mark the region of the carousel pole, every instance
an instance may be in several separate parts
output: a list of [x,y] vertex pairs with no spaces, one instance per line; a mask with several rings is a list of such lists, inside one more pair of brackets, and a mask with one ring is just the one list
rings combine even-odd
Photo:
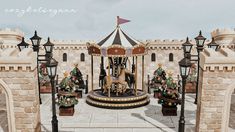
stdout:
[[144,85],[144,56],[142,56],[142,91],[145,92],[146,92]]
[[134,73],[135,67],[134,57],[132,57],[132,73]]
[[137,96],[137,59],[138,59],[136,55],[136,62],[135,66],[136,64],[135,69],[135,96]]
[[[101,61],[100,68],[100,72],[101,76],[100,74],[100,80],[102,77],[101,84],[101,89],[103,92],[103,76],[105,76],[101,74],[103,74],[104,66],[104,58],[105,57],[101,56]],[[99,83],[100,85],[100,82]]]
[[93,92],[93,55],[91,55],[91,89]]

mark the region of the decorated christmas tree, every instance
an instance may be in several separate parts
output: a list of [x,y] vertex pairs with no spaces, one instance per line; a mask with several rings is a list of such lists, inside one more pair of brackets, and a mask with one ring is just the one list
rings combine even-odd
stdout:
[[70,107],[75,105],[79,102],[78,101],[75,94],[74,93],[74,85],[70,78],[69,76],[68,78],[68,74],[66,71],[64,74],[64,78],[62,80],[59,85],[60,87],[60,92],[58,94],[58,103],[60,107]]
[[153,88],[154,93],[154,97],[157,98],[159,98],[157,97],[161,94],[159,94],[163,88],[166,80],[165,74],[165,70],[162,68],[162,64],[158,64],[158,68],[154,71],[154,76],[152,80],[151,81],[151,88]]
[[197,73],[196,66],[195,64],[191,64],[193,65],[191,66],[189,74],[187,78],[187,82],[192,82],[190,83],[195,82],[196,82],[197,77]]
[[71,72],[70,73],[71,77],[70,77],[72,82],[74,83],[76,89],[82,88],[83,90],[85,88],[84,81],[83,82],[83,77],[81,76],[83,76],[81,72],[78,67],[78,64],[73,65],[75,66]]
[[42,63],[39,68],[39,81],[41,86],[49,86],[50,84],[50,79],[48,75],[47,76],[46,65],[43,63]]
[[165,86],[161,87],[163,88],[161,91],[161,95],[159,97],[158,103],[162,105],[162,111],[163,115],[170,115],[172,116],[177,115],[177,108],[176,106],[180,103],[178,89],[177,84],[172,77],[172,72],[169,72],[168,74],[168,78],[166,80]]

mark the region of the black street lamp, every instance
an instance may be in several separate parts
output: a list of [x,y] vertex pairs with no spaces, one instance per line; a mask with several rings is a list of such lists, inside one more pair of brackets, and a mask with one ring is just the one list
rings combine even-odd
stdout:
[[[46,59],[52,56],[52,51],[54,44],[51,43],[49,39],[49,37],[47,42],[48,43],[44,44],[44,47],[46,51],[46,55],[39,55],[39,51],[40,47],[41,37],[40,38],[37,34],[37,31],[35,31],[34,36],[30,38],[31,42],[32,42],[33,50],[33,51],[37,53],[37,73],[38,83],[39,99],[40,104],[42,104],[40,91],[40,87],[39,72],[39,61],[46,61],[49,59]],[[25,48],[28,48],[29,44],[28,44],[24,41],[24,37],[22,37],[22,42],[17,45],[20,51],[21,51]],[[39,57],[45,57],[45,59],[39,59]]]
[[192,45],[189,41],[189,38],[187,36],[186,41],[186,42],[182,44],[185,55],[187,53],[191,53],[191,51],[193,44]]
[[200,59],[200,53],[203,49],[206,38],[202,36],[202,32],[200,31],[198,36],[195,38],[197,46],[197,54],[198,52],[197,57],[198,57],[197,62],[198,63],[197,66],[197,76],[196,91],[196,96],[194,104],[197,104],[198,93],[198,89],[199,77],[199,69],[200,65],[199,67]]
[[33,51],[38,53],[39,51],[39,50],[41,39],[42,38],[37,35],[37,31],[36,30],[34,36],[29,39],[31,40],[33,47]]
[[50,42],[50,39],[49,36],[47,42],[43,45],[46,52],[46,58],[50,58],[52,55],[54,44]]
[[24,37],[22,37],[22,39],[21,43],[20,43],[17,45],[20,51],[21,51],[25,48],[28,48],[29,44],[25,42]]
[[55,87],[54,89],[55,77],[56,75],[58,62],[55,59],[51,58],[47,61],[46,65],[47,71],[47,72],[51,82],[51,86],[52,92],[51,91],[52,97],[52,122],[51,120],[52,126],[52,132],[58,132],[58,122],[56,114],[55,96]]
[[203,48],[206,38],[202,36],[202,32],[200,31],[199,30],[199,35],[196,37],[195,38],[197,46],[197,48],[201,48],[202,51],[203,49]]
[[207,45],[209,49],[210,48],[211,48],[215,50],[216,52],[218,50],[219,44],[216,43],[214,39],[214,37],[212,37],[212,41]]
[[39,71],[39,56],[38,56],[40,45],[41,39],[42,38],[37,35],[37,31],[35,31],[34,36],[30,38],[31,42],[32,42],[33,50],[33,51],[37,53],[37,72],[38,84],[39,98],[40,104],[42,104],[40,90],[41,85],[40,87]]
[[185,96],[185,88],[186,80],[188,76],[191,65],[190,59],[189,59],[185,57],[186,58],[183,58],[180,62],[179,60],[180,72],[182,80],[182,93],[181,112],[180,116],[179,125],[178,132],[184,132],[185,126],[184,112]]

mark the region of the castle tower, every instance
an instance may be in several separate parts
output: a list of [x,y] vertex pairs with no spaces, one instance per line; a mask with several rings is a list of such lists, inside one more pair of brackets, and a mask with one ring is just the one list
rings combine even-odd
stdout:
[[17,45],[21,40],[24,35],[24,33],[18,29],[11,29],[7,28],[5,29],[0,29],[0,48],[12,48],[17,47]]
[[217,29],[211,32],[211,36],[214,37],[216,42],[222,46],[220,47],[227,47],[229,45],[233,45],[235,42],[235,29]]

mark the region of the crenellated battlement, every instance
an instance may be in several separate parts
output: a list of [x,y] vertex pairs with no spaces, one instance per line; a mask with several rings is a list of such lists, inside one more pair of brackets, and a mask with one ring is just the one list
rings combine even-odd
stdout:
[[[153,40],[149,39],[150,40],[138,40],[141,42],[147,45],[149,51],[150,50],[181,50],[183,45],[181,44],[185,42],[185,38],[184,40],[172,39],[173,40],[168,39],[160,40],[162,39],[157,39]],[[18,29],[11,29],[7,28],[5,29],[0,29],[0,45],[2,41],[3,43],[1,47],[2,48],[17,48],[17,44],[21,41],[22,36],[24,36],[24,33]],[[86,44],[87,42],[92,43],[97,43],[93,40],[55,40],[51,39],[51,42],[55,44],[55,50],[63,50],[67,49],[82,50],[86,50],[87,48]],[[235,30],[231,29],[216,29],[211,33],[215,38],[217,43],[221,44],[222,48],[226,47],[232,43],[233,43],[232,39],[234,39],[235,35]],[[47,39],[42,39],[41,42],[41,46],[47,42]],[[193,39],[189,41],[196,47],[196,43],[194,39]],[[206,40],[205,45],[205,46],[212,40]],[[31,41],[28,39],[25,41],[31,45]],[[14,39],[16,41],[11,41]]]
[[212,37],[215,37],[223,35],[235,35],[235,29],[229,29],[226,28],[222,29],[217,29],[212,31],[211,34]]
[[[151,50],[158,50],[156,49],[165,50],[181,50],[182,48],[182,44],[187,40],[175,40],[177,39],[171,40],[167,39],[163,40],[158,39],[156,40],[147,40],[145,41],[147,44],[148,49]],[[191,44],[192,43],[195,47],[196,45],[196,44],[195,40],[189,40]],[[206,40],[205,43],[205,48],[206,46],[210,41],[211,43],[211,40]]]
[[217,52],[212,49],[208,48],[206,48],[200,55],[200,66],[203,70],[208,71],[231,71],[235,72],[235,51],[228,48],[222,48],[218,51]]
[[23,33],[20,29],[16,28],[17,29],[3,28],[5,29],[0,29],[0,36],[4,35],[15,36],[23,37],[24,35],[24,31]]
[[27,48],[20,52],[19,51],[18,49],[9,48],[9,49],[2,50],[0,53],[0,71],[12,71],[10,70],[18,71],[22,70],[20,71],[34,70],[36,67],[36,60],[34,60],[36,57],[36,53],[35,53],[31,50],[33,49]]

